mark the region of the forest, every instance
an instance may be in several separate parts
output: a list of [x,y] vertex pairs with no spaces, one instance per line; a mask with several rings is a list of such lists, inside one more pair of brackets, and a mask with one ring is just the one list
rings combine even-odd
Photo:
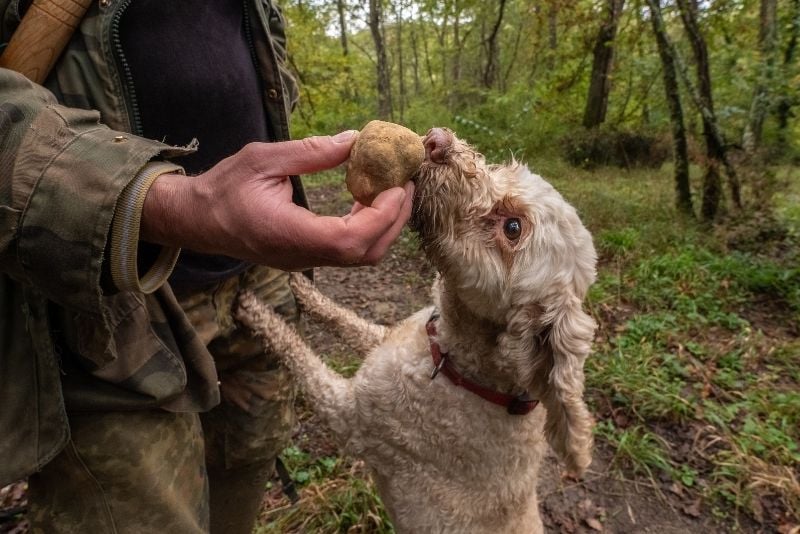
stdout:
[[[598,254],[598,276],[584,306],[599,325],[586,366],[586,398],[596,422],[594,461],[581,481],[565,477],[553,455],[547,459],[538,488],[540,509],[547,532],[736,532],[800,534],[800,0],[279,0],[287,25],[288,67],[300,85],[291,125],[294,138],[358,129],[374,118],[400,123],[423,135],[431,127],[448,127],[496,163],[517,159],[552,183],[575,208],[592,235]],[[290,503],[277,476],[267,487],[256,533],[319,532],[386,533],[395,532],[364,464],[339,452],[326,429],[299,396],[297,432],[281,456],[300,498]],[[428,305],[433,272],[420,250],[415,234],[407,228],[380,265],[355,269],[320,268],[314,276],[321,291],[370,320],[389,325]],[[352,204],[341,169],[303,177],[313,210],[341,216]],[[333,369],[349,377],[357,371],[361,359],[311,320],[304,331],[309,342]],[[0,511],[13,518],[24,499],[24,482],[0,489]],[[25,533],[25,524],[3,531]]]
[[[663,5],[655,0],[590,2],[553,0],[544,2],[455,0],[442,2],[336,0],[328,2],[298,1],[285,4],[290,24],[291,66],[303,86],[295,121],[296,135],[360,126],[371,117],[392,120],[422,131],[434,124],[455,127],[490,155],[512,154],[522,159],[553,155],[579,166],[655,167],[672,160],[677,204],[681,210],[712,222],[726,212],[742,208],[742,185],[750,167],[760,167],[761,161],[790,162],[797,157],[798,126],[794,112],[798,98],[798,4],[795,0],[755,2],[682,0]],[[700,163],[702,176],[696,181],[689,177],[689,162]]]
[[[293,136],[328,135],[378,118],[403,124],[423,135],[432,126],[449,127],[496,163],[516,158],[555,185],[576,208],[593,235],[599,255],[598,278],[586,306],[599,325],[592,356],[587,361],[587,396],[597,421],[595,462],[583,482],[563,480],[555,465],[548,469],[539,490],[543,517],[549,531],[781,532],[800,532],[800,226],[800,0],[284,0],[281,5],[288,24],[289,67],[300,83],[300,98],[293,115]],[[301,399],[300,423],[293,443],[282,455],[300,491],[300,502],[290,505],[276,483],[268,492],[258,532],[393,532],[363,464],[341,456]],[[426,304],[432,275],[411,232],[405,232],[381,266],[351,270],[319,269],[318,286],[338,301],[379,322],[393,323]],[[340,214],[352,202],[337,171],[304,179],[315,210]],[[307,336],[338,372],[353,374],[359,359],[311,324]]]

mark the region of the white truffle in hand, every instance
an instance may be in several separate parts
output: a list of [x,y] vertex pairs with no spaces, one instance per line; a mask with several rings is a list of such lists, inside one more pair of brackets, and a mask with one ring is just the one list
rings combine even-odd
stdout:
[[425,151],[421,137],[409,129],[397,124],[374,120],[368,123],[361,131],[351,151],[346,172],[346,184],[354,199],[365,205],[370,205],[380,192],[397,186],[402,187],[416,174],[425,157]]

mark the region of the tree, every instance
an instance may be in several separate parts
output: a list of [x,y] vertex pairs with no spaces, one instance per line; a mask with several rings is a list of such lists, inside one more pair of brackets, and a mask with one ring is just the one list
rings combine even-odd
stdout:
[[500,0],[497,18],[488,36],[485,41],[485,45],[487,58],[483,74],[483,83],[485,88],[491,88],[494,86],[499,68],[498,34],[502,23],[507,0]]
[[[788,78],[790,74],[789,72],[794,60],[800,34],[800,0],[792,0],[792,5],[790,13],[789,38],[784,52],[783,63],[784,77]],[[777,107],[778,130],[781,144],[785,144],[785,134],[792,106],[796,103],[786,90],[780,97]]]
[[385,43],[383,24],[383,11],[382,0],[369,0],[369,19],[368,23],[375,47],[378,103],[377,113],[379,118],[386,120],[390,119],[392,114],[392,103],[390,73]]
[[674,56],[671,49],[661,13],[659,0],[646,0],[651,12],[651,20],[659,54],[662,65],[662,73],[666,99],[669,107],[673,144],[673,152],[676,193],[676,204],[679,210],[693,215],[689,175],[688,148],[681,101]]
[[398,96],[400,122],[402,122],[405,114],[406,95],[405,76],[403,56],[403,12],[404,4],[403,0],[399,0],[394,6],[395,11],[396,49],[399,98]]
[[338,14],[340,31],[340,41],[342,48],[342,52],[344,56],[347,56],[349,52],[348,47],[347,32],[347,28],[345,10],[345,0],[336,0],[336,5]]
[[760,68],[748,119],[743,136],[743,146],[747,153],[752,154],[761,142],[762,130],[770,98],[770,88],[774,76],[776,43],[777,39],[776,20],[777,7],[776,0],[760,0],[760,24],[759,28]]
[[[697,23],[698,0],[677,0],[680,12],[695,58],[698,85],[696,90],[691,83],[685,69],[681,69],[686,84],[701,113],[703,124],[703,133],[705,142],[707,159],[703,185],[703,197],[701,211],[703,218],[708,221],[713,221],[717,215],[722,194],[719,172],[720,163],[725,167],[732,199],[735,206],[741,208],[740,188],[737,175],[727,155],[726,146],[719,129],[714,110],[708,53],[706,43]],[[673,56],[678,56],[673,47]]]
[[612,69],[614,48],[613,43],[616,35],[618,23],[623,9],[624,0],[606,0],[607,17],[601,26],[596,39],[593,54],[593,63],[587,100],[583,122],[584,127],[592,128],[604,123],[606,115],[611,84],[610,74]]

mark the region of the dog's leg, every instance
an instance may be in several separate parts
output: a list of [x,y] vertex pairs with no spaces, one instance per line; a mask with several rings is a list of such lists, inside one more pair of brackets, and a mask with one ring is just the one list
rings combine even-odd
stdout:
[[353,429],[354,394],[350,382],[330,369],[325,364],[302,339],[295,329],[286,323],[281,316],[260,301],[250,291],[240,295],[238,308],[236,313],[237,319],[250,328],[264,340],[265,345],[274,351],[287,366],[312,405],[315,412],[323,418],[344,445]]
[[305,276],[299,273],[293,273],[290,277],[290,284],[301,306],[310,313],[321,320],[335,327],[333,331],[349,345],[364,355],[382,341],[388,332],[388,328],[365,320],[352,311],[340,306],[317,290]]

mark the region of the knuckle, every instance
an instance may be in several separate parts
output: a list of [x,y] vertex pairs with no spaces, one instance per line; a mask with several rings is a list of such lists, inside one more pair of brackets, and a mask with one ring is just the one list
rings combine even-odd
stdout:
[[238,155],[245,164],[252,168],[256,168],[263,158],[262,153],[262,143],[252,142],[247,144],[239,151]]
[[306,137],[301,140],[302,148],[305,150],[315,151],[324,148],[320,137],[313,136],[311,137]]
[[240,151],[241,155],[246,158],[252,158],[257,156],[260,152],[261,143],[257,142],[250,142],[245,145]]

